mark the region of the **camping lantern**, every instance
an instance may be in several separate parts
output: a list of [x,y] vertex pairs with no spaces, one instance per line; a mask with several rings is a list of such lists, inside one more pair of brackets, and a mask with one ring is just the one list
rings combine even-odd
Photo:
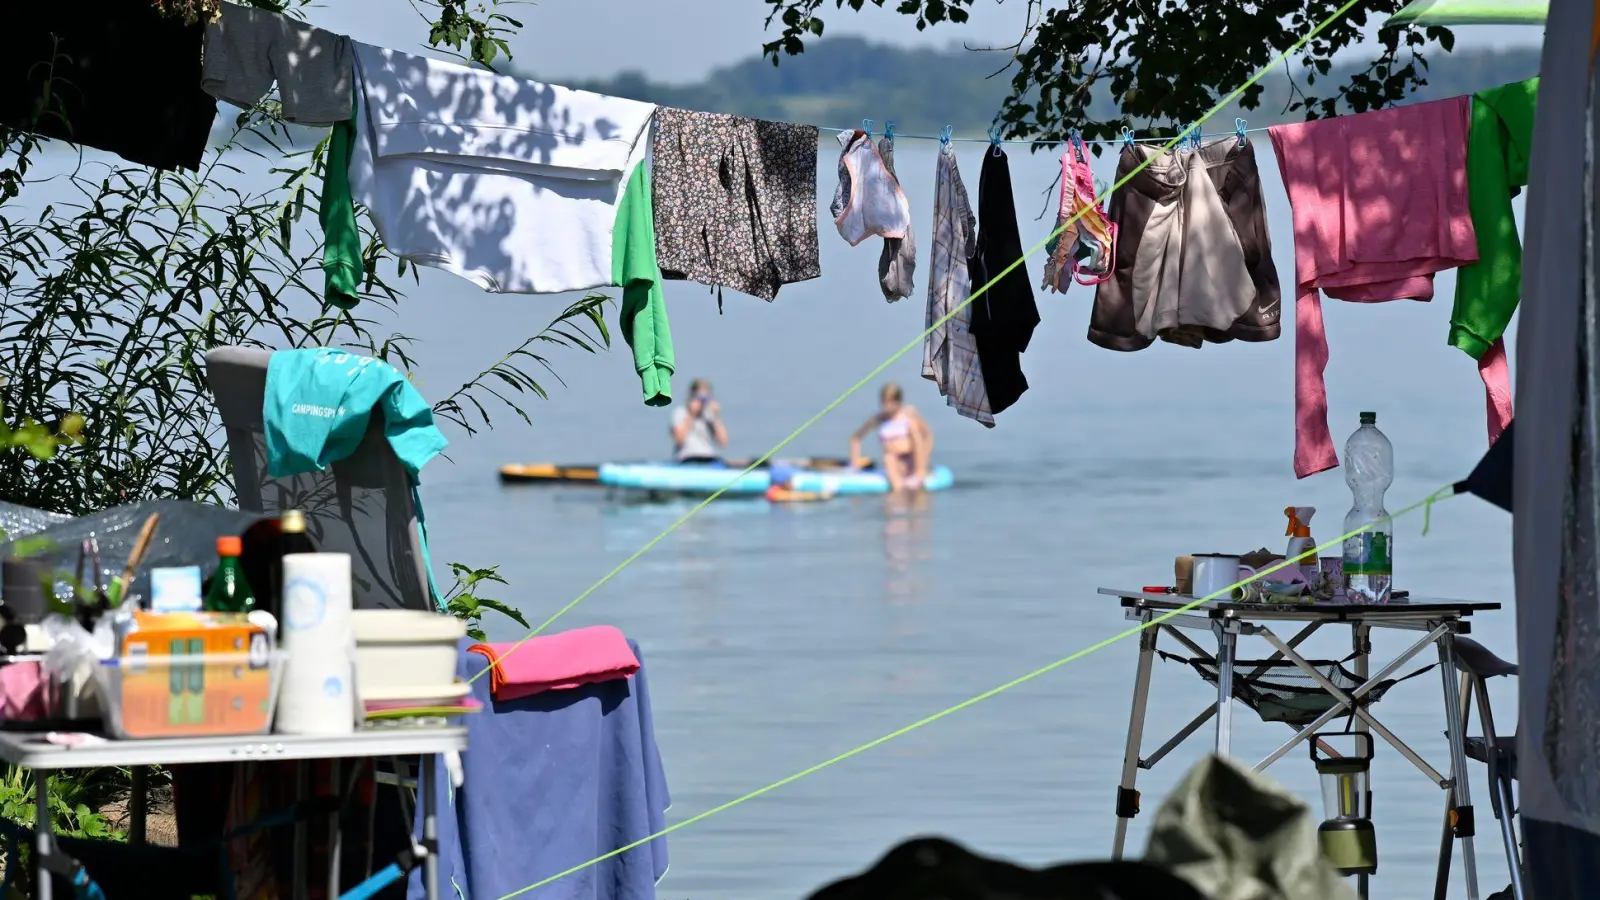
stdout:
[[[1370,818],[1370,765],[1373,755],[1373,744],[1369,734],[1362,731],[1313,735],[1310,741],[1310,753],[1321,780],[1326,819],[1319,828],[1319,840],[1323,856],[1343,875],[1373,875],[1377,868],[1377,851],[1374,827]],[[1332,755],[1341,744],[1348,744],[1353,749],[1346,755]]]

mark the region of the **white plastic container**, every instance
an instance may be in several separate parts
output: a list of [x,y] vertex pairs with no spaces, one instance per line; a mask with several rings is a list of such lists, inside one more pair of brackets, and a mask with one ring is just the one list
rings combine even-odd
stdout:
[[465,623],[451,616],[415,610],[356,610],[351,617],[356,645],[357,687],[361,700],[428,700],[451,696],[455,689],[459,641],[466,633]]

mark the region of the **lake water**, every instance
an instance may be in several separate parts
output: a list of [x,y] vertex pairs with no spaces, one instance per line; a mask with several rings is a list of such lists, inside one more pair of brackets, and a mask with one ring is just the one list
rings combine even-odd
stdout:
[[[877,497],[798,506],[726,501],[704,510],[562,619],[559,627],[614,623],[642,644],[678,822],[1050,663],[1128,627],[1116,602],[1095,589],[1169,582],[1175,554],[1283,546],[1283,506],[1316,505],[1315,537],[1336,537],[1351,500],[1340,469],[1299,482],[1292,476],[1292,320],[1278,342],[1110,353],[1085,341],[1092,289],[1076,288],[1066,295],[1039,294],[1043,322],[1023,362],[1032,388],[991,432],[947,410],[911,352],[887,370],[937,429],[937,460],[955,470],[958,487],[909,509]],[[904,837],[931,831],[1028,864],[1107,857],[1136,651],[1127,640],[869,752],[673,834],[663,898],[792,899],[865,866]],[[690,506],[610,503],[600,491],[499,485],[495,468],[509,461],[587,462],[663,456],[669,449],[667,411],[643,407],[627,355],[558,352],[551,361],[567,384],[533,406],[533,427],[517,422],[455,445],[424,474],[435,560],[500,565],[512,588],[502,592],[537,624],[666,528]],[[682,392],[691,376],[713,379],[737,454],[759,454],[781,439],[923,329],[935,144],[902,140],[896,160],[923,236],[915,297],[886,305],[875,283],[876,241],[851,249],[824,219],[821,280],[785,287],[773,304],[729,292],[722,315],[704,286],[667,284]],[[1466,474],[1486,447],[1483,392],[1472,360],[1444,343],[1454,278],[1443,275],[1434,303],[1326,304],[1331,422],[1339,446],[1369,408],[1395,445],[1398,473],[1387,503],[1394,510]],[[1501,601],[1508,608],[1474,618],[1473,636],[1503,656],[1515,655],[1509,516],[1471,497],[1438,506],[1424,538],[1420,512],[1397,523],[1397,585],[1416,594]],[[488,296],[451,277],[426,271],[396,325],[423,338],[416,377],[424,393],[437,398],[550,319],[561,299]],[[1373,775],[1381,863],[1374,898],[1430,897],[1444,794],[1381,741]],[[1373,709],[1442,771],[1447,770],[1440,677],[1432,672],[1397,687]],[[1216,696],[1185,666],[1158,662],[1146,735],[1146,754]],[[1036,219],[1057,164],[1016,150],[1011,160],[1025,242],[1041,240],[1054,222]],[[793,442],[786,453],[844,455],[849,432],[874,410],[875,383]],[[1129,847],[1139,853],[1159,801],[1208,746],[1207,729],[1141,779],[1145,814],[1134,821]],[[1292,229],[1269,143],[1257,140],[1280,278],[1292,298]],[[1484,893],[1508,882],[1480,771],[1473,764]],[[1236,706],[1235,753],[1253,763],[1290,735]],[[1301,748],[1269,771],[1320,809],[1315,774]],[[962,175],[975,193],[983,145],[960,145]],[[1335,633],[1311,644],[1315,657],[1344,657],[1349,639]],[[825,139],[818,188],[832,194],[836,146]],[[1377,634],[1379,657],[1400,652],[1414,635]],[[1498,694],[1500,723],[1514,722],[1514,687]],[[1266,657],[1265,642],[1245,640],[1241,655]]]
[[[1351,500],[1339,469],[1299,482],[1292,475],[1293,321],[1278,342],[1110,353],[1085,341],[1092,289],[1062,295],[1039,294],[1043,322],[1023,363],[1033,388],[990,431],[955,415],[919,375],[920,349],[888,368],[937,431],[936,460],[954,469],[958,487],[911,506],[873,497],[794,507],[728,500],[705,509],[574,609],[556,627],[614,623],[643,646],[674,806],[678,822],[972,697],[1128,628],[1117,603],[1095,589],[1168,583],[1175,554],[1285,546],[1283,507],[1315,505],[1314,536],[1336,537]],[[862,867],[911,834],[940,833],[982,852],[1033,864],[1107,857],[1137,648],[1125,640],[899,739],[673,834],[662,897],[792,900]],[[612,503],[600,490],[499,485],[496,468],[512,461],[591,462],[661,457],[669,451],[668,411],[646,408],[621,341],[610,354],[555,350],[549,401],[532,401],[532,427],[504,413],[498,429],[455,442],[423,475],[436,561],[498,566],[512,585],[498,594],[538,622],[567,603],[678,519],[691,506]],[[695,375],[713,379],[737,455],[765,452],[923,329],[935,144],[903,140],[896,157],[923,239],[915,297],[886,305],[876,285],[877,242],[851,249],[823,220],[822,279],[785,287],[773,304],[728,292],[723,314],[704,286],[667,284],[682,393]],[[1340,445],[1368,408],[1395,444],[1398,472],[1387,503],[1397,509],[1466,474],[1486,447],[1483,392],[1471,359],[1444,344],[1454,278],[1443,275],[1434,303],[1326,304],[1332,358],[1327,375],[1333,432]],[[1425,538],[1419,513],[1397,523],[1397,586],[1415,594],[1500,601],[1508,608],[1474,618],[1473,636],[1503,656],[1515,655],[1509,516],[1473,498],[1441,504]],[[451,276],[425,269],[392,326],[418,338],[416,384],[435,400],[544,326],[569,298],[488,295]],[[1430,897],[1445,796],[1381,742],[1373,774],[1381,866],[1374,898]],[[1442,771],[1447,769],[1440,678],[1432,672],[1395,688],[1374,711]],[[1186,666],[1158,662],[1146,734],[1146,754],[1216,697]],[[1038,216],[1057,164],[1018,150],[1011,159],[1025,242],[1041,240],[1054,222]],[[849,433],[875,409],[875,383],[795,440],[785,453],[844,455]],[[1206,729],[1141,780],[1145,814],[1133,822],[1129,853],[1139,854],[1158,803],[1210,743]],[[1258,142],[1279,275],[1292,298],[1292,240],[1286,200],[1265,137]],[[1508,881],[1478,766],[1473,768],[1484,893]],[[1253,763],[1289,736],[1236,706],[1235,754]],[[1302,748],[1269,772],[1318,807],[1317,780]],[[974,201],[983,145],[961,144],[960,164]],[[818,186],[826,198],[835,185],[836,144],[825,139]],[[1313,657],[1343,658],[1349,640],[1333,633],[1307,645]],[[1415,636],[1378,633],[1378,658],[1400,652]],[[1514,722],[1514,686],[1500,685],[1498,721]],[[1271,649],[1247,639],[1240,655],[1261,659]],[[491,620],[494,638],[518,637],[516,626]]]

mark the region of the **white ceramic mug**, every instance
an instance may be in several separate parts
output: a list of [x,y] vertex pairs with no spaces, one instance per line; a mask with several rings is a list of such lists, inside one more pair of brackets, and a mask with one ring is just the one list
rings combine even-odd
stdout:
[[1240,580],[1241,564],[1239,556],[1222,554],[1194,554],[1193,559],[1193,571],[1191,596],[1197,599],[1209,597],[1214,600],[1226,600],[1230,598],[1230,588]]

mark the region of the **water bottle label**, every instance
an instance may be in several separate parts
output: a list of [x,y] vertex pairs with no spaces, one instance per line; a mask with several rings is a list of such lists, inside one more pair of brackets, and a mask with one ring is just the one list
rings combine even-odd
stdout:
[[1347,550],[1343,564],[1343,572],[1346,577],[1354,575],[1392,575],[1392,561],[1389,534],[1367,531],[1347,541],[1347,548],[1354,544],[1354,554]]

